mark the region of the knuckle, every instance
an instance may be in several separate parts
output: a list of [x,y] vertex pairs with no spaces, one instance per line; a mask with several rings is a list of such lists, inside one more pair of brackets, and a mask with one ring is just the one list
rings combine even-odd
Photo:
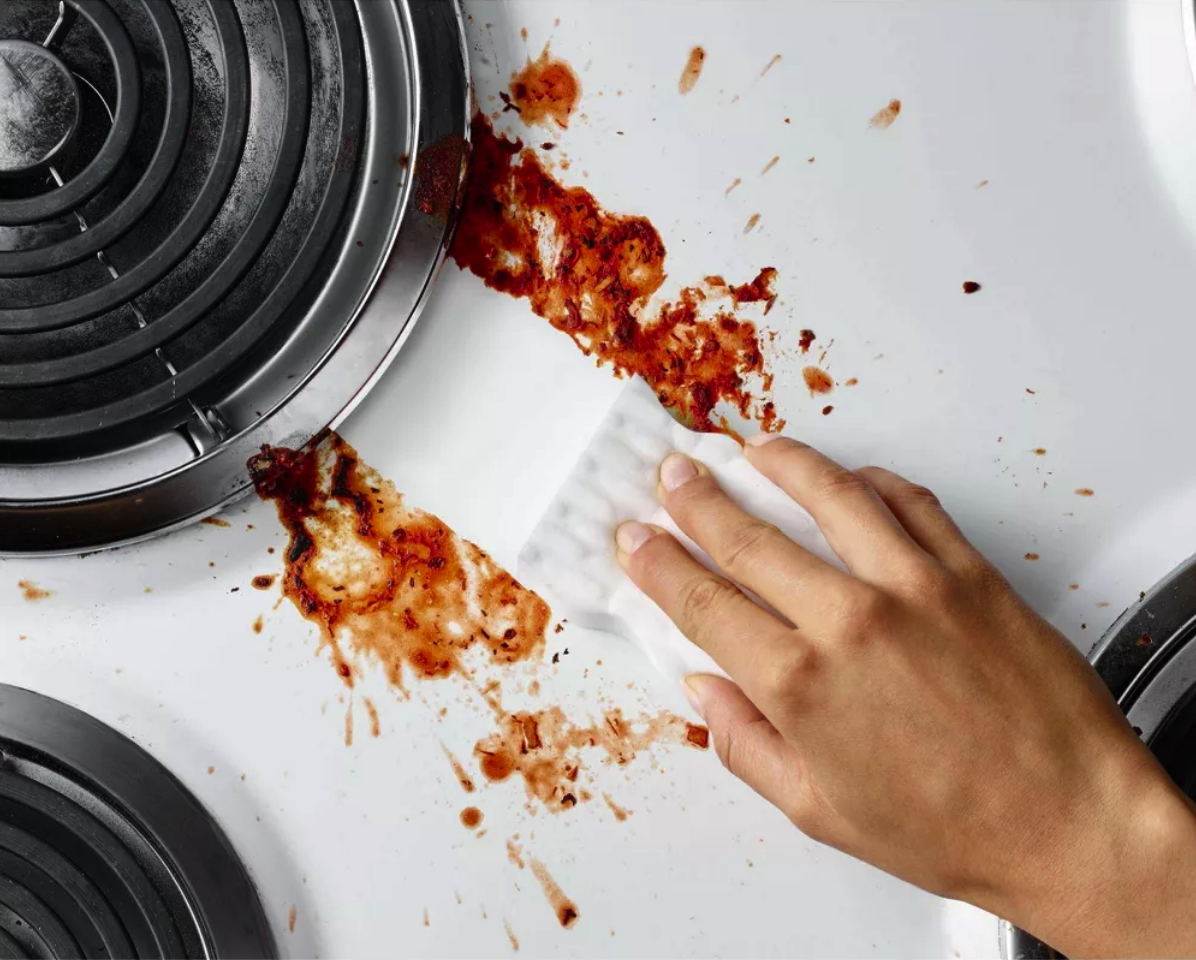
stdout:
[[937,510],[942,510],[941,502],[936,494],[928,488],[919,484],[907,483],[897,488],[893,495],[894,499],[901,505],[916,508],[929,508]]
[[797,644],[774,664],[772,672],[772,684],[776,695],[791,699],[807,688],[818,667],[816,652],[808,643]]
[[872,495],[872,488],[867,479],[857,473],[841,469],[832,469],[824,472],[818,479],[815,484],[817,496],[826,501],[843,498],[853,498],[863,495]]
[[878,590],[864,589],[845,599],[839,607],[834,620],[833,632],[835,641],[855,645],[864,645],[871,641],[890,613],[890,604],[888,598]]
[[680,599],[681,612],[685,623],[690,624],[700,623],[708,619],[719,606],[729,601],[736,590],[724,581],[711,577],[700,577],[692,581],[683,588]]
[[1007,592],[1010,588],[1007,580],[994,565],[978,553],[973,553],[962,562],[962,568],[961,572],[963,579],[976,589],[987,594],[994,594]]
[[947,570],[934,561],[915,563],[906,573],[902,582],[903,592],[920,605],[929,606],[937,606],[947,601],[954,595],[956,590],[954,579]]
[[776,527],[764,522],[755,519],[742,523],[729,533],[715,558],[720,567],[729,570],[739,570],[751,568],[758,562],[772,540],[780,534]]

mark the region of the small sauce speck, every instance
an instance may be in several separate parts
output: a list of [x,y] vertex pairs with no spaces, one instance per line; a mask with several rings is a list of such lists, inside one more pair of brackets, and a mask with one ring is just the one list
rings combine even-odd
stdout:
[[463,809],[460,814],[461,823],[466,827],[470,829],[476,829],[481,823],[483,819],[483,815],[478,807],[470,806]]
[[962,283],[962,289],[965,294],[972,294],[982,289],[981,284],[975,281],[968,280]]
[[26,601],[33,602],[43,600],[52,596],[52,592],[39,587],[28,579],[19,581],[17,585]]
[[1024,555],[1024,559],[1028,561],[1036,561],[1040,559],[1040,554],[1032,552],[1028,552]]
[[893,99],[883,108],[873,115],[869,122],[871,126],[881,129],[886,129],[891,126],[901,112],[902,104],[899,99]]
[[292,905],[289,912],[288,919],[288,929],[292,934],[295,930],[297,921],[297,906]]
[[276,577],[273,575],[258,575],[253,578],[251,582],[252,586],[256,589],[264,591],[272,588],[275,582]]
[[804,382],[812,395],[822,395],[830,393],[834,387],[834,383],[831,377],[819,367],[807,366],[802,371]]
[[693,90],[700,77],[706,56],[704,48],[700,46],[695,46],[691,50],[679,81],[678,87],[680,94],[685,95]]
[[1091,488],[1081,487],[1083,488],[1078,488],[1074,491],[1076,495],[1083,497],[1092,497],[1095,495],[1095,491]]

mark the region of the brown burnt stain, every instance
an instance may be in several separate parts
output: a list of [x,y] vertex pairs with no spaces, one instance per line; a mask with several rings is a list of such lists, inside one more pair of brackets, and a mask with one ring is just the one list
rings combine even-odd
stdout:
[[523,69],[513,74],[509,85],[510,97],[508,105],[516,109],[525,124],[547,126],[550,122],[565,130],[582,94],[580,80],[567,62],[552,58],[547,44],[535,62],[529,57]]
[[264,591],[271,589],[275,583],[276,577],[273,575],[258,575],[253,578],[251,582],[252,586],[256,589]]
[[520,944],[511,927],[508,921],[504,918],[503,922],[504,928],[511,948],[514,952],[518,952],[520,948]]
[[52,596],[52,592],[41,588],[28,579],[18,581],[17,586],[20,590],[24,599],[29,602],[37,602],[48,598]]
[[852,387],[857,386],[859,382],[858,378],[852,377],[845,381],[843,385],[847,387]]
[[810,329],[801,329],[799,336],[799,348],[803,354],[807,354],[809,350],[816,338],[815,332]]
[[770,161],[765,165],[761,171],[761,176],[765,175],[780,161],[780,156],[778,155],[772,157]]
[[758,224],[761,218],[760,213],[754,213],[749,218],[743,231],[745,235],[751,232]]
[[[744,300],[698,286],[682,288],[676,301],[648,304],[665,279],[665,247],[658,232],[646,218],[608,213],[585,188],[562,186],[550,176],[534,150],[524,149],[523,143],[496,136],[485,116],[475,114],[472,131],[473,149],[465,209],[451,252],[460,267],[471,271],[493,289],[529,300],[533,310],[571,338],[584,353],[613,368],[617,376],[641,375],[655,390],[661,402],[690,427],[708,432],[731,429],[713,408],[725,402],[746,419],[757,419],[765,430],[781,429],[771,400],[772,376],[765,363],[761,337],[754,322],[739,315]],[[753,282],[766,306],[774,301],[775,268],[763,268]]]
[[820,368],[815,366],[806,366],[802,372],[804,381],[812,396],[829,394],[834,386],[833,379],[824,371]]
[[899,99],[893,99],[883,108],[873,115],[869,122],[874,128],[882,129],[886,129],[891,126],[901,112],[902,104]]
[[1040,554],[1033,552],[1028,552],[1024,555],[1024,559],[1028,561],[1036,561],[1040,559]]
[[557,706],[549,706],[534,712],[519,712],[503,716],[498,731],[477,743],[474,752],[484,776],[492,782],[505,780],[517,774],[522,778],[529,800],[538,800],[551,811],[558,813],[572,808],[589,798],[578,784],[583,768],[582,749],[595,748],[603,752],[603,763],[624,767],[643,751],[658,743],[669,742],[705,749],[708,745],[708,731],[668,712],[627,720],[618,708],[606,712],[602,722],[583,727],[574,725]]
[[679,93],[684,96],[693,90],[700,77],[707,54],[702,46],[695,46],[691,50],[680,77],[678,85]]
[[1091,488],[1081,487],[1083,488],[1078,488],[1074,491],[1077,496],[1086,497],[1092,497],[1095,495],[1095,491]]
[[609,794],[603,793],[603,797],[609,809],[611,810],[617,821],[623,822],[628,818],[630,811],[618,805]]
[[414,202],[417,209],[426,216],[442,221],[447,219],[457,197],[459,189],[466,172],[468,149],[464,138],[458,133],[451,133],[418,152],[415,168]]
[[736,177],[733,181],[728,187],[725,192],[725,195],[728,195],[739,186],[742,182],[741,178]]
[[537,859],[529,857],[528,861],[533,873],[540,884],[562,927],[569,928],[576,923],[580,915],[576,904],[564,894],[563,890],[551,875],[545,865]]
[[231,524],[220,518],[215,516],[203,518],[200,522],[203,524],[223,528],[227,528],[231,526]]
[[380,717],[377,708],[370,698],[366,697],[363,700],[370,722],[370,729],[371,737],[376,738],[380,737]]
[[964,294],[970,295],[982,289],[981,283],[969,280],[962,283],[962,290]]
[[289,912],[288,919],[288,928],[289,932],[294,933],[297,921],[297,906],[292,905]]
[[470,806],[463,809],[460,814],[460,819],[462,824],[469,829],[476,829],[481,823],[483,819],[483,815],[478,807]]
[[760,76],[765,76],[777,63],[781,61],[782,56],[779,54],[773,56],[771,60],[766,65],[761,72]]
[[464,767],[454,755],[442,743],[442,748],[452,767],[463,790],[467,793],[472,793],[475,789],[475,785],[473,780],[468,774]]
[[252,628],[255,634],[261,634],[264,628],[264,622],[263,618],[260,614],[254,621]]
[[394,485],[359,460],[356,451],[334,432],[308,451],[267,447],[248,464],[259,496],[275,502],[280,520],[289,535],[281,593],[321,630],[321,647],[329,647],[331,662],[348,688],[354,686],[354,672],[348,659],[380,665],[390,683],[402,690],[404,671],[426,679],[468,674],[461,658],[475,646],[499,665],[540,658],[551,613],[546,603],[514,579],[477,546],[459,537],[436,516],[408,507]]
[[821,412],[823,416],[827,416],[834,411],[834,405],[827,405],[822,408]]

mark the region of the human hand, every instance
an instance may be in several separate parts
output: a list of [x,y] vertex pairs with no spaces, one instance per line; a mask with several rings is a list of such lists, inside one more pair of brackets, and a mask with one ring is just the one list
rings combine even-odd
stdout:
[[[675,453],[662,463],[658,496],[674,521],[709,554],[727,578],[706,571],[668,532],[634,522],[622,524],[616,536],[620,561],[634,582],[736,681],[701,674],[686,680],[692,698],[711,730],[718,755],[727,767],[785,813],[802,832],[939,895],[965,900],[1009,919],[1067,953],[1076,956],[1196,954],[1196,813],[1131,729],[1096,673],[1063,636],[1030,609],[993,566],[972,547],[931,493],[882,468],[849,471],[802,443],[766,434],[744,448],[751,463],[810,513],[849,573],[823,562],[732,502],[701,464]],[[736,583],[761,597],[782,619],[753,602]]]

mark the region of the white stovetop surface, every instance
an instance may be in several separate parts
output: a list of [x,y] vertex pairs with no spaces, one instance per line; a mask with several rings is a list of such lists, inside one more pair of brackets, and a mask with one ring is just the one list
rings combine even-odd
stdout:
[[[483,104],[529,50],[537,55],[546,40],[582,74],[584,115],[560,140],[574,161],[566,177],[589,187],[609,210],[647,214],[664,236],[673,288],[717,271],[737,283],[773,264],[783,302],[770,316],[792,347],[801,326],[815,329],[833,376],[860,382],[815,403],[800,385],[800,360],[779,359],[779,406],[793,432],[852,464],[885,463],[931,485],[1032,602],[1085,650],[1122,608],[1196,545],[1196,447],[1186,442],[1191,358],[1196,341],[1190,290],[1196,207],[1196,101],[1181,35],[1180,0],[1134,3],[475,2],[469,5],[471,50]],[[457,822],[465,801],[439,743],[465,758],[480,732],[460,684],[417,683],[408,702],[375,685],[383,734],[372,740],[359,704],[355,745],[344,747],[342,685],[315,651],[315,631],[287,604],[247,587],[253,575],[278,571],[282,533],[270,506],[247,500],[225,513],[232,529],[198,526],[143,546],[84,558],[0,562],[1,678],[68,700],[139,740],[212,807],[254,874],[286,955],[504,955],[507,919],[526,955],[994,955],[993,919],[939,901],[802,838],[783,818],[722,772],[712,754],[675,750],[601,780],[634,815],[620,824],[597,802],[560,816],[527,817],[521,783],[494,784],[469,798],[485,811],[488,834],[478,840]],[[342,432],[410,497],[508,564],[621,386],[543,321],[449,264],[428,310],[392,369]],[[639,696],[665,707],[678,701],[633,650],[600,635],[569,630],[551,644],[571,647],[551,686],[581,713],[597,691],[636,683]],[[549,867],[583,914],[573,930],[561,929],[531,877],[508,862],[504,839],[516,832]],[[681,99],[676,84],[691,45],[707,48],[706,68],[693,94]],[[896,96],[904,110],[887,132],[869,128],[868,117]],[[54,596],[25,603],[15,584],[28,577]],[[980,294],[962,296],[962,280],[982,282]]]

